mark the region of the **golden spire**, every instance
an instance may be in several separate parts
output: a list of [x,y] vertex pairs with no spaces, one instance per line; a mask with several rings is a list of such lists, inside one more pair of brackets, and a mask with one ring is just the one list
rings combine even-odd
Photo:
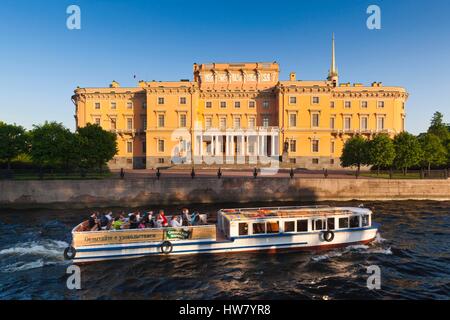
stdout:
[[336,67],[335,52],[335,40],[334,33],[333,31],[332,38],[332,56],[331,67],[329,71],[328,78],[329,81],[335,80],[337,81],[338,76],[338,72]]

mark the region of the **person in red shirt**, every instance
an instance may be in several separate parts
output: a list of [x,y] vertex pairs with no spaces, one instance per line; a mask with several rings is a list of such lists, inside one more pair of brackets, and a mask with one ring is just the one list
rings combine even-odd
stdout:
[[167,227],[168,225],[168,221],[165,215],[163,210],[160,210],[157,219],[158,226],[159,225],[163,227]]

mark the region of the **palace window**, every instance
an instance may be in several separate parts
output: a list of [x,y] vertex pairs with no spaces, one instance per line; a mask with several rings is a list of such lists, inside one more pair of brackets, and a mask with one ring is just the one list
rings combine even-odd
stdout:
[[132,130],[133,128],[133,119],[131,118],[127,118],[127,130]]
[[295,232],[295,221],[286,221],[284,224],[284,232]]
[[212,117],[206,117],[205,120],[205,129],[210,129],[212,126]]
[[296,104],[297,102],[297,100],[295,96],[291,96],[290,98],[289,96],[289,104]]
[[263,223],[253,223],[253,234],[261,234],[266,233],[266,226],[265,222],[261,222]]
[[307,219],[303,219],[301,220],[297,220],[297,232],[307,232],[308,230],[308,221]]
[[117,126],[116,124],[117,120],[116,118],[111,118],[111,130],[116,130]]
[[117,103],[115,102],[111,102],[111,109],[113,109],[113,110],[117,108]]
[[363,130],[367,130],[368,128],[368,120],[367,116],[363,116],[362,118],[361,116],[360,125],[360,129]]
[[319,127],[319,113],[312,113],[311,116],[312,117],[311,120],[311,126],[314,127]]
[[311,148],[312,152],[316,153],[319,152],[319,140],[315,139],[314,138],[311,142]]
[[165,103],[164,98],[165,97],[158,97],[158,103],[159,105],[163,105]]
[[269,101],[263,101],[263,108],[267,108],[265,109],[269,108]]
[[361,101],[361,108],[367,108],[368,106],[368,102],[366,101]]
[[312,164],[319,164],[319,159],[317,158],[313,158],[312,160]]
[[210,101],[206,101],[205,106],[207,108],[212,108],[212,102]]
[[263,116],[263,127],[269,127],[269,117],[267,116]]
[[133,107],[133,103],[131,102],[127,102],[127,109],[132,109]]
[[127,153],[132,153],[133,151],[133,145],[132,141],[127,141]]
[[256,118],[254,117],[250,117],[248,120],[248,127],[252,129],[255,128],[256,124]]
[[344,130],[350,130],[351,128],[351,117],[347,116],[345,117],[344,118]]
[[312,97],[312,103],[315,104],[319,104],[319,97]]
[[234,120],[234,127],[235,129],[239,129],[241,126],[241,121],[240,117],[235,117]]
[[250,100],[248,106],[250,108],[255,108],[255,106],[256,104],[254,100]]
[[142,109],[146,109],[147,108],[147,104],[148,103],[144,102],[142,104]]
[[145,117],[143,117],[142,122],[142,126],[143,130],[147,130],[147,118]]
[[243,236],[248,235],[248,224],[246,223],[239,223],[239,236]]
[[240,106],[240,101],[235,101],[234,104],[235,109],[236,108],[240,108],[241,104]]
[[95,105],[95,109],[98,109],[96,110],[100,109],[101,106],[99,102],[96,102]]
[[334,101],[330,101],[330,108],[335,108],[335,102]]
[[181,114],[180,117],[179,121],[180,123],[180,127],[183,128],[187,126],[187,119],[186,114]]
[[377,130],[384,130],[385,118],[381,116],[377,117]]
[[385,107],[384,101],[378,101],[378,108],[384,108],[384,105]]
[[330,129],[335,129],[335,117],[331,117],[330,120]]
[[289,126],[292,127],[296,127],[297,125],[297,115],[296,113],[293,113],[289,114]]
[[97,117],[95,118],[94,119],[95,124],[99,125],[99,127],[101,122],[99,117]]
[[226,128],[226,117],[221,117],[220,120],[220,129],[225,130]]
[[335,151],[335,141],[331,141],[330,144],[330,152],[332,155]]
[[296,151],[296,141],[295,139],[291,139],[289,143],[290,152],[291,152],[295,153]]
[[351,108],[351,101],[345,101],[345,105],[344,103],[345,107],[346,108]]
[[180,104],[184,104],[182,105],[186,104],[186,97],[180,97]]
[[158,162],[159,164],[163,164],[165,162],[164,158],[158,158]]
[[143,140],[142,143],[142,152],[145,153],[146,153],[146,140]]
[[158,152],[164,152],[165,146],[165,141],[162,139],[158,139]]
[[161,114],[159,115],[158,116],[158,127],[164,127],[165,125],[165,115]]
[[221,101],[220,104],[221,109],[222,108],[226,108],[227,104],[227,102],[225,101]]

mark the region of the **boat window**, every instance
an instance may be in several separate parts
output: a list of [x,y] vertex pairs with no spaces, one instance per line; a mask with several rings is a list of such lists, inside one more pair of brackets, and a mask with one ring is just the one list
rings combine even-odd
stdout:
[[362,218],[362,227],[370,226],[369,225],[369,215],[365,214],[361,216]]
[[265,222],[261,222],[263,223],[253,223],[253,234],[261,234],[266,232],[265,228],[266,226]]
[[344,217],[346,218],[339,218],[339,228],[348,228],[349,226],[349,221],[348,217]]
[[293,221],[286,221],[284,225],[284,232],[295,232],[295,222]]
[[359,226],[359,221],[360,216],[358,215],[354,216],[351,216],[350,219],[350,228],[358,228]]
[[249,235],[248,234],[248,224],[246,223],[239,223],[239,236]]
[[323,219],[318,219],[316,221],[315,219],[313,226],[315,231],[316,230],[321,230],[325,229],[325,224]]
[[327,228],[330,230],[334,230],[335,228],[335,219],[334,217],[332,218],[328,218],[327,221]]
[[308,230],[308,221],[307,219],[303,219],[301,220],[297,220],[297,232],[307,232]]
[[277,221],[273,221],[271,222],[267,222],[267,233],[278,233],[279,231],[279,222]]

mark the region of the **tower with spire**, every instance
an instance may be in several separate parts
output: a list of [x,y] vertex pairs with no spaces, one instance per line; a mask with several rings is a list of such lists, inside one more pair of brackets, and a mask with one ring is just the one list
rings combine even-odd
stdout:
[[336,87],[338,84],[338,71],[336,66],[335,55],[335,43],[334,32],[332,35],[332,56],[331,67],[328,74],[327,80],[332,82],[334,87]]

